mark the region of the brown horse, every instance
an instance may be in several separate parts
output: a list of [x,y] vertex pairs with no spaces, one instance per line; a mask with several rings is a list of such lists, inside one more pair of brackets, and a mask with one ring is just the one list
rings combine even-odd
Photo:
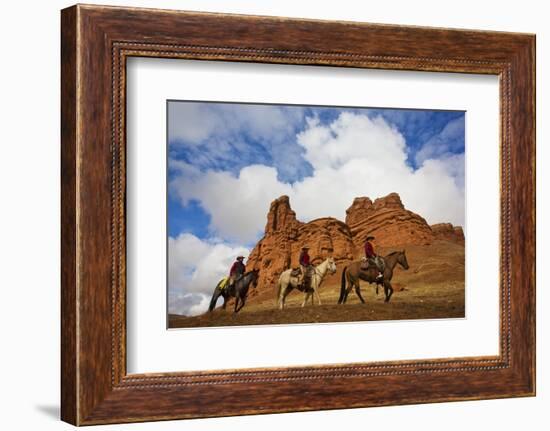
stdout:
[[393,275],[393,271],[398,262],[405,270],[410,269],[404,250],[393,252],[384,257],[385,267],[382,279],[377,280],[378,270],[374,265],[365,270],[361,269],[361,261],[355,261],[351,263],[343,269],[341,281],[341,290],[338,304],[343,304],[346,302],[348,295],[352,288],[355,288],[355,291],[362,303],[365,303],[360,290],[360,280],[366,281],[370,283],[376,283],[378,289],[379,284],[384,286],[385,302],[389,302],[393,293],[393,289],[390,283]]

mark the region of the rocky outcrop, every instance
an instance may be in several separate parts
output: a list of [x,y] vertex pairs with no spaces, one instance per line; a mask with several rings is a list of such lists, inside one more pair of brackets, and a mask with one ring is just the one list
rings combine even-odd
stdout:
[[434,233],[435,238],[441,240],[445,240],[460,244],[464,244],[465,241],[464,234],[462,227],[458,226],[454,226],[450,223],[440,223],[438,224],[431,225],[432,232]]
[[[330,256],[334,257],[337,263],[348,262],[362,256],[365,239],[369,235],[376,237],[376,247],[394,247],[410,245],[427,245],[437,240],[445,240],[464,244],[464,236],[461,228],[446,224],[440,224],[430,227],[420,215],[406,209],[397,193],[391,193],[385,197],[379,198],[374,201],[367,197],[357,197],[347,210],[345,223],[332,217],[321,218],[305,223],[299,221],[291,207],[289,197],[282,196],[272,202],[268,213],[264,236],[253,249],[248,258],[247,267],[260,269],[259,290],[275,285],[281,272],[291,267],[297,267],[301,247],[305,245],[310,246],[310,255],[315,264]],[[249,295],[254,296],[256,291],[251,290]]]
[[265,229],[265,235],[274,234],[284,232],[295,232],[303,223],[297,221],[295,212],[291,209],[289,197],[285,195],[283,195],[271,203],[267,217],[267,221]]
[[301,248],[307,244],[310,248],[310,254],[315,264],[329,256],[333,256],[337,261],[352,260],[355,252],[350,230],[346,224],[334,218],[327,217],[314,220],[307,223],[303,223],[297,220],[294,212],[291,208],[288,196],[282,196],[271,203],[267,218],[267,222],[264,236],[256,245],[250,254],[247,263],[247,267],[260,269],[259,287],[276,284],[276,278],[286,269],[299,266],[298,260]]
[[306,245],[310,248],[309,253],[312,259],[317,259],[321,261],[330,256],[334,258],[336,262],[353,259],[355,254],[355,249],[350,229],[345,223],[334,218],[328,217],[314,220],[305,224],[300,228],[298,238],[298,243],[295,248],[296,252],[292,254],[291,265],[296,267],[298,263],[299,252],[302,246]]
[[379,198],[373,202],[367,197],[356,198],[353,203],[346,211],[346,223],[350,228],[355,246],[360,248],[370,234],[375,237],[377,245],[385,247],[411,244],[418,245],[426,245],[432,243],[435,238],[433,233],[426,220],[417,214],[406,209],[397,193],[391,193],[385,197]]

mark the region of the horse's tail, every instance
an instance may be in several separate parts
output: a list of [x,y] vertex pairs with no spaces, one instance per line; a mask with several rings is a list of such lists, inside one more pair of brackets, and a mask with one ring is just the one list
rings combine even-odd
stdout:
[[208,310],[209,312],[213,311],[216,305],[218,299],[220,295],[220,286],[224,279],[222,279],[216,286],[211,299]]
[[346,284],[346,276],[347,266],[343,268],[341,279],[341,287],[340,296],[338,302],[338,304],[344,303],[343,302],[345,296]]

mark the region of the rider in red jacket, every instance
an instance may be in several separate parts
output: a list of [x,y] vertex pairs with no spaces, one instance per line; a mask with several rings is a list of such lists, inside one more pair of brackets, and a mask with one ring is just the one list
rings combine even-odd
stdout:
[[310,265],[310,257],[308,253],[309,248],[307,247],[303,247],[300,256],[299,261],[300,265],[306,267]]
[[378,256],[374,251],[374,247],[371,241],[375,240],[374,236],[368,236],[366,239],[365,245],[364,247],[366,259],[368,263],[371,259],[378,268],[379,272],[377,279],[382,279],[383,276],[382,271],[384,270],[381,266],[380,258]]
[[307,289],[309,282],[310,278],[311,266],[310,257],[308,253],[309,247],[303,246],[300,254],[299,261],[301,268],[301,276],[299,282],[303,285],[304,289]]
[[228,287],[231,287],[237,279],[245,273],[246,269],[244,262],[243,264],[244,256],[238,256],[235,261],[231,267],[229,275]]
[[371,236],[369,236],[366,241],[365,246],[365,255],[367,259],[371,258],[375,258],[377,256],[375,252],[374,253],[374,248],[371,242],[369,242],[375,238]]

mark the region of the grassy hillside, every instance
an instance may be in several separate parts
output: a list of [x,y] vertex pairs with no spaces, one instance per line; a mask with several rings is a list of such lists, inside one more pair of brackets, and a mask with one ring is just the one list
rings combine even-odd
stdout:
[[[366,304],[361,304],[359,299],[353,291],[349,295],[347,304],[341,305],[337,304],[340,293],[340,279],[344,264],[339,265],[337,273],[325,280],[320,290],[322,305],[308,303],[307,307],[301,308],[303,293],[296,291],[291,292],[287,298],[285,310],[277,310],[276,305],[276,286],[271,286],[255,293],[239,313],[233,313],[231,303],[225,311],[218,307],[214,312],[192,317],[169,315],[169,324],[170,328],[217,326],[235,326],[248,325],[358,321],[415,319],[464,317],[465,310],[464,305],[465,292],[464,275],[464,246],[446,241],[438,241],[428,246],[410,246],[405,248],[410,269],[406,271],[397,265],[392,282],[395,291],[390,303],[384,303],[383,288],[377,296],[374,285],[362,282],[361,289]],[[392,250],[379,250],[382,255]]]

